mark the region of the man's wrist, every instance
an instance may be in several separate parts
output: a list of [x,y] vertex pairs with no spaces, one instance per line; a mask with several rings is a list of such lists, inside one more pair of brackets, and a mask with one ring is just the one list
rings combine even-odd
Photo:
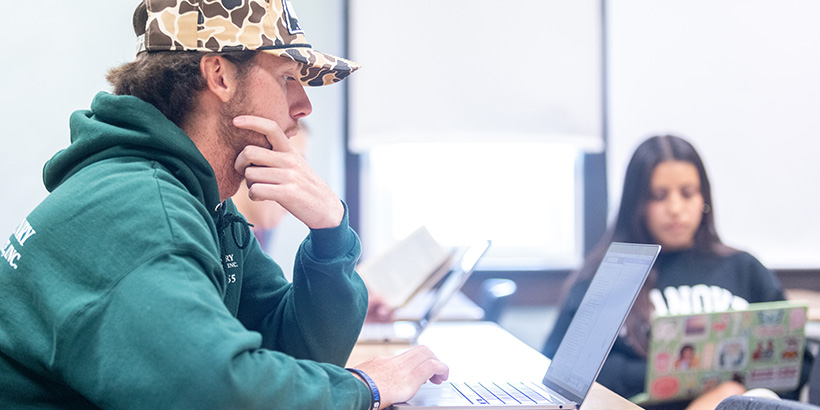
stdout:
[[378,410],[381,405],[381,399],[379,391],[377,386],[373,380],[364,372],[361,370],[353,368],[347,368],[347,370],[358,376],[363,380],[370,390],[371,395],[371,399],[370,410]]

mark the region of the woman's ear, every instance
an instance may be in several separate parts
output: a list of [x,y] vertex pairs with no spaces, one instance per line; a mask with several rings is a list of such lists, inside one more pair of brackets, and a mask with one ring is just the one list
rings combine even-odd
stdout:
[[205,55],[200,62],[200,70],[206,82],[207,89],[217,97],[223,103],[228,102],[237,91],[238,82],[236,76],[236,67],[229,61],[218,55]]

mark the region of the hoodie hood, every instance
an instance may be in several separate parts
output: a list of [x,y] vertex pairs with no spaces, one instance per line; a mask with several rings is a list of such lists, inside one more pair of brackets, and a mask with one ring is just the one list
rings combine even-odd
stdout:
[[213,210],[220,202],[218,187],[213,169],[186,134],[152,105],[132,96],[119,96],[100,91],[95,97],[89,110],[75,111],[70,118],[71,145],[53,156],[44,166],[43,177],[46,189],[51,192],[67,179],[85,167],[100,161],[117,157],[139,157],[159,162],[171,172],[208,209]]

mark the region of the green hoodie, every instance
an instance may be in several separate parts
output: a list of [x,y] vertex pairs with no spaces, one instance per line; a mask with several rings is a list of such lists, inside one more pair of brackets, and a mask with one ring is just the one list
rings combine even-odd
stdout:
[[284,277],[280,267],[265,254],[230,200],[220,204],[214,171],[187,135],[151,105],[133,97],[99,93],[88,110],[71,115],[71,145],[54,156],[44,167],[44,181],[51,194],[28,215],[3,246],[0,261],[0,409],[274,409],[367,409],[371,397],[366,386],[343,368],[364,320],[367,302],[366,288],[353,269],[360,252],[359,240],[346,219],[336,228],[311,231],[297,252],[292,285]]

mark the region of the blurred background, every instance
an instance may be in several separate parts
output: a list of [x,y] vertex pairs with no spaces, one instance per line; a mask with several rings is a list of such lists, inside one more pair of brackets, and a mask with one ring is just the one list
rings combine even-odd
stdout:
[[[481,280],[493,276],[513,279],[520,285],[513,301],[518,318],[543,315],[555,306],[562,281],[599,238],[618,203],[625,165],[637,143],[654,134],[674,134],[692,141],[703,157],[712,182],[718,230],[726,243],[751,252],[779,275],[787,287],[820,288],[820,160],[820,25],[820,2],[809,0],[415,0],[291,0],[310,43],[322,51],[351,58],[365,67],[341,84],[307,90],[315,107],[309,123],[308,161],[350,206],[352,220],[363,241],[365,259],[387,248],[423,224],[445,245],[459,245],[481,238],[493,239],[493,247],[463,292],[475,297]],[[83,2],[15,2],[0,29],[8,47],[0,65],[0,231],[11,232],[46,194],[41,178],[42,166],[56,151],[69,145],[68,118],[72,110],[87,109],[95,93],[109,89],[104,77],[108,69],[133,59],[137,47],[130,21],[136,1],[90,0]],[[290,218],[278,230],[274,257],[287,269],[305,229]],[[546,323],[531,337],[540,348]]]

